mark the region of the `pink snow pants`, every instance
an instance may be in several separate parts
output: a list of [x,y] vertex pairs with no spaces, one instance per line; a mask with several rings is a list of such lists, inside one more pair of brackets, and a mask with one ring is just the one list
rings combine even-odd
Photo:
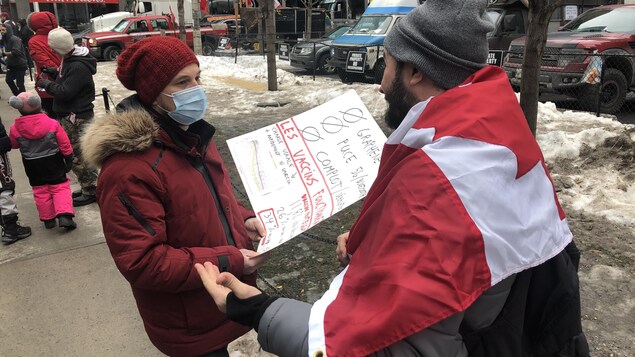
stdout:
[[64,214],[74,216],[74,211],[72,201],[72,193],[70,187],[70,182],[68,179],[67,181],[59,184],[38,186],[32,187],[34,198],[39,215],[41,221],[50,220]]

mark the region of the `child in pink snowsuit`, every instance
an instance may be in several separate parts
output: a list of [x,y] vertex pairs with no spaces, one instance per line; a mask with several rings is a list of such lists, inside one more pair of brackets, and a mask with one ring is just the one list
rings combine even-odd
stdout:
[[12,96],[9,100],[9,104],[14,108],[18,109],[23,116],[16,119],[10,130],[9,137],[13,148],[20,148],[23,162],[33,193],[40,219],[47,229],[55,228],[56,224],[56,217],[59,221],[59,226],[70,230],[76,228],[76,224],[73,220],[74,214],[70,181],[65,174],[71,169],[73,151],[68,136],[59,123],[41,111],[41,98],[35,93],[23,92],[16,96]]

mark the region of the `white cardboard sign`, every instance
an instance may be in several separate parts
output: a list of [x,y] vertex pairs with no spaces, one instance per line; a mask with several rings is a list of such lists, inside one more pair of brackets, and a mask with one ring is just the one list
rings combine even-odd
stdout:
[[228,145],[255,213],[268,231],[258,247],[258,252],[265,252],[274,248],[323,221],[366,195],[377,174],[382,148],[387,139],[355,91],[351,90],[328,102],[296,116],[229,140]]

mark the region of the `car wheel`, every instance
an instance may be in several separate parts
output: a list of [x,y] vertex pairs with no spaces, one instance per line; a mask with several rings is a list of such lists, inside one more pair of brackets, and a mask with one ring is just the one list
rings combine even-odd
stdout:
[[107,60],[113,61],[117,60],[118,57],[121,51],[118,47],[114,46],[110,46],[105,48],[103,54],[103,58]]
[[377,84],[381,84],[386,65],[383,59],[379,59],[374,68],[374,83]]
[[585,85],[581,90],[578,97],[578,101],[583,104],[586,103],[594,103],[594,108],[599,96],[600,111],[603,113],[613,114],[619,111],[625,102],[627,85],[627,81],[625,75],[615,68],[606,68],[604,75],[603,73],[600,93],[598,93],[598,87],[591,85]]
[[330,59],[330,54],[326,53],[322,55],[318,58],[317,65],[317,69],[319,73],[324,74],[331,75],[335,73],[336,69],[334,66],[328,64],[328,60]]
[[365,81],[364,76],[364,74],[360,73],[354,73],[348,72],[343,68],[336,68],[336,71],[341,81],[348,84],[355,82],[363,82]]
[[202,54],[205,56],[212,56],[217,46],[213,41],[207,40],[206,41],[202,43]]

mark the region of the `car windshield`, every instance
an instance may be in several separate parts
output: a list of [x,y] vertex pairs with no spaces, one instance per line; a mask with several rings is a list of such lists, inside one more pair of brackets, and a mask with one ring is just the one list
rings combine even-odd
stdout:
[[127,25],[131,22],[128,20],[121,20],[118,24],[113,27],[112,31],[117,32],[124,32],[124,30],[129,26]]
[[587,11],[574,19],[561,29],[562,31],[585,32],[615,32],[624,33],[635,32],[635,8],[600,8]]
[[[500,19],[502,14],[502,10],[496,9],[487,9],[486,12],[489,18],[492,22],[492,23],[496,25]],[[489,37],[495,33],[495,30],[492,31],[488,33],[488,37]]]
[[339,37],[345,33],[350,29],[350,26],[344,26],[336,28],[335,29],[328,33],[323,36],[324,39],[328,39],[333,40]]
[[330,1],[326,1],[322,2],[317,6],[320,8],[322,8],[330,11],[335,10],[336,1],[334,0]]
[[392,20],[392,16],[362,16],[358,22],[349,32],[349,34],[385,34],[389,27]]

